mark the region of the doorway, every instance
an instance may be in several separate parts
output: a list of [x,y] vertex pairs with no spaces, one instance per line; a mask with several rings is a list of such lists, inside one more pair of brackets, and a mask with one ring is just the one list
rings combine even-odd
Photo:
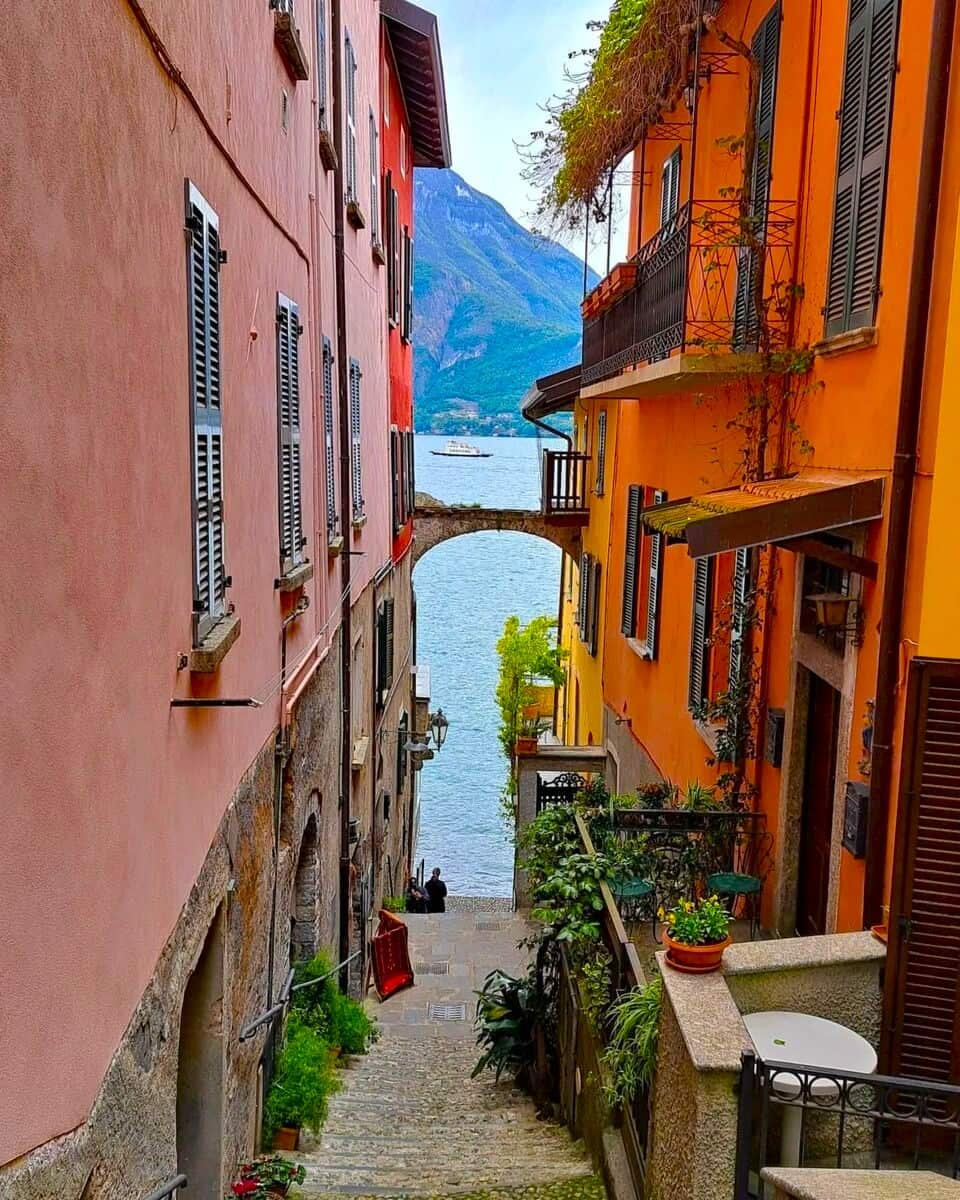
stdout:
[[804,758],[804,777],[801,816],[796,928],[799,936],[826,933],[827,913],[841,699],[840,692],[812,672],[809,676],[809,691]]
[[178,1059],[176,1124],[178,1169],[188,1177],[191,1200],[222,1200],[222,1184],[223,1008],[223,911],[218,908],[197,964],[187,984],[181,1014]]

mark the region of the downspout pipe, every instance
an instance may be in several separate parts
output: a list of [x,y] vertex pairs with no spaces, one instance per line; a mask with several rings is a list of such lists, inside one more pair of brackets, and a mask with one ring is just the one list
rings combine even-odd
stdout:
[[[345,268],[344,109],[342,0],[331,0],[331,13],[333,128],[336,163],[334,170],[334,228],[338,410],[341,527],[346,538],[352,513],[351,486],[348,357]],[[351,712],[352,630],[351,577],[352,557],[345,545],[341,553],[341,625],[340,644],[341,726],[339,807],[340,821],[339,872],[339,957],[342,963],[350,957],[350,844],[349,833],[351,800],[352,728]],[[347,991],[348,973],[344,966],[340,980],[341,990]]]
[[904,585],[908,556],[929,320],[955,24],[955,0],[935,0],[922,142],[901,381],[883,580],[864,896],[864,927],[881,923],[888,843],[888,820],[894,783],[892,745],[896,715],[903,619]]

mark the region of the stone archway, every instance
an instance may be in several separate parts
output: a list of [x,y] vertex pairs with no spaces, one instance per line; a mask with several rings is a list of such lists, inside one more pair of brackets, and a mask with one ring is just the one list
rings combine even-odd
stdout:
[[478,506],[446,506],[425,493],[417,493],[414,520],[413,562],[417,562],[431,549],[443,542],[459,536],[481,531],[508,531],[526,533],[550,542],[572,557],[579,558],[581,543],[581,521],[566,521],[557,517],[548,517],[536,510],[483,508]]
[[308,961],[316,955],[319,947],[319,916],[320,870],[317,817],[311,813],[304,830],[296,868],[291,906],[291,929],[290,962]]

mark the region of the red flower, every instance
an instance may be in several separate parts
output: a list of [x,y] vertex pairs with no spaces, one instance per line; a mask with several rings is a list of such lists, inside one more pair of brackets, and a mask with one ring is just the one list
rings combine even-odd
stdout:
[[248,1178],[239,1181],[233,1184],[231,1189],[234,1195],[238,1197],[248,1196],[257,1191],[259,1187],[259,1183],[256,1179]]

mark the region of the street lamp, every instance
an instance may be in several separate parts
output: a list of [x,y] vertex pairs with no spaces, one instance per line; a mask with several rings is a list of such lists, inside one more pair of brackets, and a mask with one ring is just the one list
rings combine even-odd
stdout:
[[446,737],[447,731],[450,723],[443,713],[442,708],[438,708],[437,712],[431,716],[430,727],[437,749],[441,749]]

